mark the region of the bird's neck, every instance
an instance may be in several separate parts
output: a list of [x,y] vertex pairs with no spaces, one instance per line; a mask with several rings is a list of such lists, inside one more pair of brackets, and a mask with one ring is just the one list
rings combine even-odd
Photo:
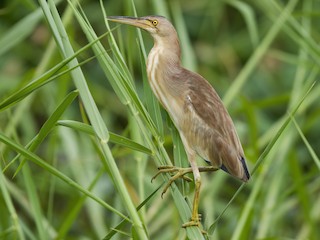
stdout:
[[180,62],[180,49],[178,41],[174,42],[161,42],[162,40],[155,41],[154,46],[150,52],[148,57],[147,68],[148,78],[152,89],[154,93],[163,106],[169,113],[173,117],[173,113],[177,107],[177,99],[180,99],[184,90],[183,86],[187,86],[180,83],[184,80],[180,78],[182,68]]
[[153,52],[157,52],[161,58],[162,60],[163,58],[164,63],[172,64],[180,66],[180,57],[181,53],[179,41],[177,37],[169,37],[165,38],[154,38],[154,45],[150,53]]
[[169,39],[171,38],[154,38],[154,45],[150,52],[148,56],[147,71],[149,76],[149,80],[154,81],[156,77],[156,79],[164,84],[169,84],[171,85],[170,81],[172,81],[175,79],[172,76],[177,74],[181,69],[180,53],[180,49],[179,42],[177,38]]

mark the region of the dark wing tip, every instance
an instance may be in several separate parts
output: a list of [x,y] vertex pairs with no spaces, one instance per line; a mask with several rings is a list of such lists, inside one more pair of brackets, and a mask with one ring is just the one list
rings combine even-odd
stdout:
[[[240,160],[244,171],[244,175],[241,179],[242,181],[247,182],[250,178],[250,174],[245,161],[244,157],[240,157],[242,158]],[[222,164],[220,167],[221,170],[225,171],[225,172],[230,174],[229,170],[227,169],[225,165]]]
[[230,173],[226,167],[224,167],[226,166],[222,164],[220,167],[221,170],[225,171],[225,172],[230,174]]
[[245,173],[245,177],[243,179],[244,181],[248,181],[250,178],[250,174],[245,161],[244,157],[240,157],[242,158],[240,159]]

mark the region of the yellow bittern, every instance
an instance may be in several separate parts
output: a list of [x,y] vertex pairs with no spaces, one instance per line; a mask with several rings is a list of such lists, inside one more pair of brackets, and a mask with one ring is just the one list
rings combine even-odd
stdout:
[[[220,169],[245,182],[249,179],[250,175],[246,165],[244,153],[232,120],[218,95],[214,89],[203,77],[196,73],[190,71],[181,66],[180,57],[181,52],[177,32],[171,23],[165,18],[161,16],[149,16],[136,18],[123,16],[107,17],[111,21],[131,25],[145,30],[151,34],[154,40],[154,45],[148,56],[147,65],[147,71],[149,82],[154,93],[162,105],[168,112],[179,133],[185,149],[191,168],[174,168],[160,167],[160,172],[177,172],[170,180],[164,191],[169,187],[174,180],[189,172],[193,172],[195,183],[195,190],[192,214],[190,222],[184,224],[183,227],[194,226],[199,226],[200,220],[198,212],[199,197],[201,181],[200,176],[200,171],[213,171]],[[204,167],[198,168],[196,161],[197,154],[206,161],[211,164],[211,167]]]

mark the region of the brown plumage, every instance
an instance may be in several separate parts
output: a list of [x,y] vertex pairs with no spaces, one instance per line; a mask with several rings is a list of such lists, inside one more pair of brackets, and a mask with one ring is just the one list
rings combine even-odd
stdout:
[[[239,139],[232,121],[219,96],[210,84],[201,76],[186,69],[181,66],[180,57],[180,49],[178,37],[176,31],[170,22],[166,18],[159,16],[149,16],[137,18],[117,16],[108,18],[109,20],[127,24],[142,28],[150,33],[154,40],[154,45],[148,56],[147,67],[148,78],[151,87],[154,93],[163,106],[168,112],[171,118],[179,132],[187,154],[195,180],[196,185],[192,216],[190,222],[184,225],[185,227],[199,225],[198,210],[199,193],[201,184],[199,169],[196,162],[196,155],[201,157],[213,166],[212,171],[220,168],[237,178],[245,182],[249,179],[250,175],[246,165],[244,153]],[[182,171],[174,179],[186,173]],[[167,172],[163,168],[160,172]]]

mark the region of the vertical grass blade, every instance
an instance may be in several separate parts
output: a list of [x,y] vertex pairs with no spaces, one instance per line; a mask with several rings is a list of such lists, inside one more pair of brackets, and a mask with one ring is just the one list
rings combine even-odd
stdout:
[[291,0],[283,10],[280,15],[275,22],[254,52],[251,57],[246,64],[237,77],[234,82],[228,90],[223,99],[225,106],[229,106],[231,102],[236,95],[241,89],[248,80],[250,75],[253,71],[264,55],[268,49],[270,45],[277,35],[283,26],[290,16],[291,13],[299,0]]
[[[105,125],[86,83],[85,78],[80,68],[76,68],[71,73],[74,80],[74,83],[79,91],[79,94],[82,99],[87,115],[95,132],[105,157],[104,165],[106,164],[111,173],[111,177],[131,217],[136,232],[140,239],[147,239],[147,233],[146,233],[139,216],[133,204],[125,186],[122,178],[116,165],[108,145],[109,135],[107,128]],[[74,51],[69,41],[68,36],[64,28],[55,5],[53,1],[49,1],[49,6],[44,0],[40,0],[41,6],[47,16],[48,22],[55,36],[64,58],[74,55]],[[68,64],[70,68],[78,65],[77,59],[75,58]]]

